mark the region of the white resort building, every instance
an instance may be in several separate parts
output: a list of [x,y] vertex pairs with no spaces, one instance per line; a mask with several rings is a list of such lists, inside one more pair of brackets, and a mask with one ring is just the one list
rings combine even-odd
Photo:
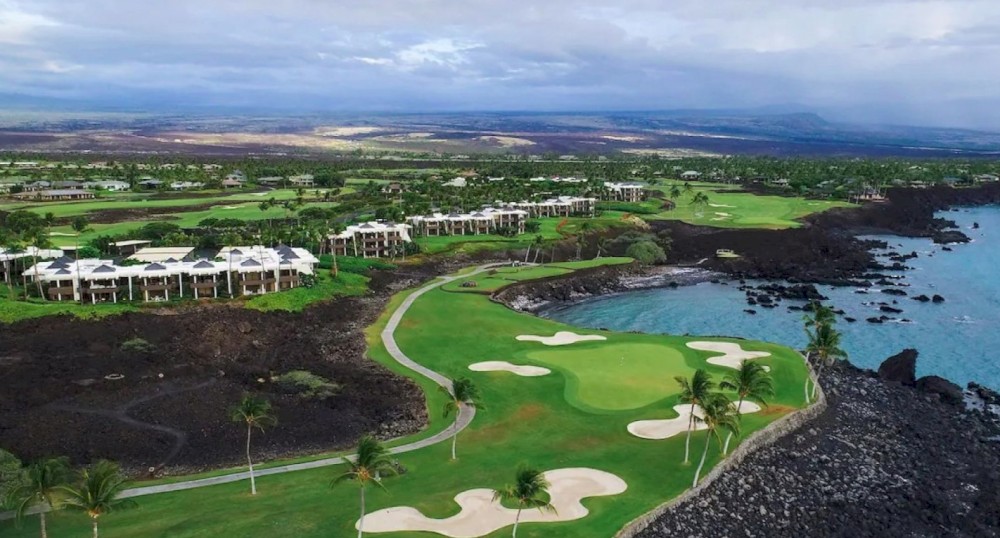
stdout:
[[415,216],[408,219],[416,235],[430,236],[451,235],[476,235],[494,233],[503,228],[515,230],[517,234],[523,234],[525,230],[525,223],[529,212],[512,207],[493,208],[487,207],[480,211],[469,213],[453,213],[449,214],[435,213],[424,216]]
[[348,226],[345,231],[338,234],[332,234],[328,236],[328,242],[331,252],[335,255],[347,255],[366,258],[391,256],[396,254],[410,241],[409,230],[410,226],[406,224],[385,223],[372,221],[358,225]]
[[632,202],[641,202],[644,197],[643,187],[641,183],[631,182],[605,182],[604,184],[606,195],[606,199],[613,201]]
[[214,258],[185,261],[169,258],[162,261],[132,265],[118,265],[113,260],[93,259],[76,260],[64,256],[52,261],[41,262],[23,271],[25,285],[36,280],[42,283],[46,299],[57,301],[76,301],[93,303],[139,300],[146,302],[166,301],[172,298],[216,298],[222,296],[253,295],[280,291],[300,286],[302,274],[313,274],[319,260],[305,249],[282,246],[273,249],[260,246],[226,247]]
[[561,196],[538,202],[521,202],[509,204],[513,207],[526,211],[530,217],[562,217],[581,216],[590,217],[594,215],[597,199],[589,197]]

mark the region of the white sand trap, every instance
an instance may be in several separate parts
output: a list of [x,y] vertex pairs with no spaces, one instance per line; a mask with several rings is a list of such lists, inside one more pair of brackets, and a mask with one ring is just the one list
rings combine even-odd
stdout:
[[470,364],[469,370],[480,372],[503,371],[509,372],[519,376],[528,377],[534,377],[543,376],[551,373],[551,370],[542,367],[523,365],[516,365],[506,361],[487,361]]
[[236,209],[239,207],[237,206],[222,206],[221,209],[225,210],[229,210]]
[[[630,423],[627,428],[632,435],[645,439],[660,440],[666,439],[687,431],[691,414],[692,407],[694,407],[694,414],[699,418],[703,416],[701,408],[690,404],[683,404],[672,407],[679,414],[678,418],[657,420],[643,420]],[[756,402],[743,401],[740,407],[740,414],[756,413],[762,409]],[[707,429],[703,422],[695,422],[694,429],[699,430]]]
[[731,214],[723,212],[715,212],[715,216],[716,215],[723,217],[730,217],[731,215]]
[[605,341],[606,337],[598,335],[580,335],[573,332],[563,331],[559,331],[552,336],[526,335],[520,335],[515,338],[519,341],[533,341],[540,342],[548,346],[554,346],[567,345],[584,341]]
[[695,341],[686,344],[688,348],[703,351],[722,353],[724,355],[717,357],[712,357],[706,360],[710,364],[729,368],[738,369],[744,360],[756,359],[770,356],[771,354],[767,352],[745,351],[739,344],[724,342],[715,342]]
[[716,208],[735,208],[736,206],[729,205],[723,204],[718,204],[711,203],[707,204],[711,207]]
[[[386,532],[431,532],[454,538],[475,538],[487,535],[515,523],[516,510],[503,507],[499,502],[493,502],[493,490],[481,488],[466,491],[454,496],[461,509],[460,513],[447,519],[429,518],[413,507],[394,507],[373,512],[364,518],[364,531],[373,533]],[[583,498],[616,495],[625,492],[628,484],[614,474],[590,468],[565,468],[545,472],[544,475],[551,485],[548,491],[555,511],[541,512],[535,509],[525,509],[521,514],[520,523],[557,522],[577,520],[586,516],[589,510],[580,503]],[[360,520],[354,527],[359,528]]]

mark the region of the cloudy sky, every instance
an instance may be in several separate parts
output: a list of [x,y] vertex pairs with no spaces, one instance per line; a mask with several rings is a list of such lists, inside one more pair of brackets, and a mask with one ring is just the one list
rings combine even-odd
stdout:
[[159,109],[229,106],[336,111],[535,110],[661,110],[699,108],[791,107],[818,111],[835,120],[1000,128],[1000,0],[549,0],[537,3],[479,0],[0,0],[0,94],[13,103],[22,97]]

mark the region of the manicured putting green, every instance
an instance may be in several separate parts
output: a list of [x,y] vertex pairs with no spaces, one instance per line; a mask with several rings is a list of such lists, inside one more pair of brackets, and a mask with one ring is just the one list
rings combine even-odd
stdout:
[[527,353],[526,357],[534,362],[561,370],[567,375],[566,397],[569,402],[578,407],[617,411],[641,408],[678,393],[674,375],[688,376],[694,371],[686,364],[684,355],[679,351],[665,345],[641,343],[623,343],[595,342],[574,344],[556,349],[542,349]]

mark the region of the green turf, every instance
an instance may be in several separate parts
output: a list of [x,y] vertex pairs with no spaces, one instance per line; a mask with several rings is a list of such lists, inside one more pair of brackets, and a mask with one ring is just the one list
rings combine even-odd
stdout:
[[[673,417],[672,375],[705,365],[706,354],[682,346],[689,338],[583,330],[507,309],[480,294],[452,293],[438,288],[419,297],[395,334],[402,349],[415,360],[449,377],[468,376],[479,385],[486,408],[459,438],[459,460],[449,462],[449,446],[443,444],[398,456],[408,473],[384,481],[388,492],[369,491],[368,510],[410,504],[433,518],[457,514],[454,495],[472,488],[494,488],[509,482],[517,465],[525,462],[544,470],[571,467],[591,467],[616,474],[628,483],[629,491],[617,496],[591,498],[583,502],[592,513],[580,521],[552,524],[524,524],[519,531],[521,538],[608,538],[629,521],[690,487],[694,465],[683,465],[683,435],[663,441],[642,440],[627,434],[626,426],[634,420]],[[259,496],[250,498],[246,482],[138,498],[139,509],[107,515],[102,521],[103,537],[199,537],[218,536],[307,537],[351,536],[357,516],[357,490],[347,485],[333,490],[327,484],[338,468],[327,468],[259,478]],[[746,347],[771,351],[775,356],[763,360],[773,368],[778,391],[766,412],[744,416],[744,429],[749,433],[803,405],[802,384],[806,372],[802,358],[789,348],[753,342],[742,342]],[[514,363],[550,364],[553,374],[529,379],[502,372],[471,372],[468,365],[485,360],[507,360]],[[550,335],[559,330],[604,334],[609,341],[549,348],[535,342],[518,342],[515,337],[522,334]],[[60,513],[49,521],[51,536],[82,535],[89,531],[86,516]],[[421,437],[448,425],[441,415],[443,397],[427,380],[417,379],[427,393],[430,427]],[[392,361],[375,339],[388,314],[366,332],[374,345],[368,355],[396,371],[405,371]],[[17,538],[37,535],[37,520],[31,519],[21,530],[0,522],[0,534]],[[430,538],[433,534],[385,533],[386,538]],[[587,405],[575,405],[566,386],[578,383],[578,398]],[[613,364],[623,353],[635,357],[625,369]],[[699,451],[706,437],[702,431],[693,435],[693,451]],[[719,447],[712,447],[707,466],[719,461]],[[633,386],[635,394],[614,395],[620,386]],[[510,527],[489,534],[489,538],[509,537]],[[709,366],[709,370],[718,380],[726,369]],[[406,293],[393,297],[392,305],[399,305]]]
[[[617,335],[609,338],[608,342],[584,342],[529,352],[525,355],[532,363],[559,369],[565,373],[568,379],[566,394],[567,400],[586,409],[625,410],[643,407],[676,393],[678,387],[672,378],[677,375],[688,377],[694,370],[686,365],[684,353],[678,347],[672,348],[659,344],[635,342],[619,343]],[[589,330],[580,334],[590,334]],[[535,346],[545,347],[539,343]]]
[[246,301],[247,308],[263,311],[279,310],[293,312],[299,312],[308,306],[333,297],[363,295],[367,290],[368,278],[362,275],[348,272],[341,272],[335,278],[322,269],[317,275],[316,283],[311,287],[300,287],[278,293],[274,293],[253,297]]
[[[642,216],[649,219],[680,220],[691,224],[717,227],[736,228],[760,228],[775,229],[792,228],[802,226],[798,219],[811,214],[838,207],[853,207],[849,203],[837,201],[813,200],[797,197],[758,195],[745,192],[736,192],[732,185],[701,183],[691,183],[693,189],[690,193],[684,192],[675,201],[677,205],[675,209]],[[692,205],[692,197],[699,192],[705,193],[709,197],[708,205]],[[668,194],[673,183],[659,186],[654,188]],[[682,187],[682,182],[677,182],[678,187]]]

